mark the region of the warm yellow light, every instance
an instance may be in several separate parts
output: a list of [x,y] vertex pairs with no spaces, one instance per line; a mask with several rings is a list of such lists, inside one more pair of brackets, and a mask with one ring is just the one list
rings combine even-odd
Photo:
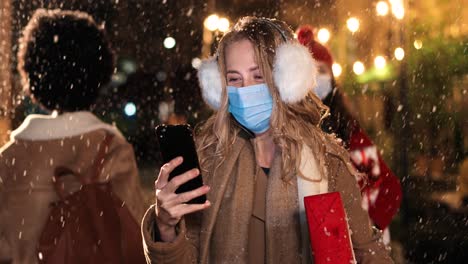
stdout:
[[400,20],[404,18],[405,12],[405,8],[404,10],[403,3],[400,1],[394,1],[396,2],[392,4],[392,12],[395,17]]
[[421,49],[423,44],[421,40],[415,40],[413,44],[415,48],[419,50],[420,49]]
[[365,67],[363,63],[359,61],[356,61],[353,65],[353,70],[355,74],[360,75],[365,72]]
[[213,31],[217,30],[218,29],[218,25],[219,21],[220,20],[218,15],[214,14],[212,14],[205,19],[204,24],[204,25],[208,30]]
[[376,7],[377,15],[381,16],[385,16],[387,15],[389,11],[389,7],[387,2],[383,1],[379,1],[376,5]]
[[327,42],[330,38],[330,34],[329,30],[325,28],[322,28],[318,31],[317,36],[318,40],[323,44]]
[[229,29],[230,23],[228,19],[226,18],[220,18],[218,22],[218,29],[222,32],[227,32]]
[[336,63],[333,63],[332,66],[332,70],[334,77],[338,77],[340,76],[342,72],[342,68],[340,64]]
[[403,48],[399,47],[395,49],[394,54],[395,58],[399,61],[403,60],[404,56],[405,56],[405,52],[404,52]]
[[386,65],[386,60],[383,56],[379,55],[380,56],[376,56],[376,58],[374,60],[374,64],[376,68],[381,69],[385,67]]
[[354,32],[358,31],[359,27],[360,27],[360,23],[358,19],[354,17],[352,17],[347,20],[347,26],[349,30],[353,33],[356,33]]

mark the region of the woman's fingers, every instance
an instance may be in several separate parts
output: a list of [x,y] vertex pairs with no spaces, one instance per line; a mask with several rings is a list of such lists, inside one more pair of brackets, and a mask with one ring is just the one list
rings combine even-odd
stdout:
[[171,193],[165,194],[157,193],[157,199],[156,214],[163,224],[170,226],[174,226],[180,220],[182,216],[201,210],[208,208],[210,206],[210,202],[208,201],[203,204],[187,204],[185,203],[197,197],[208,193],[210,189],[207,185],[195,189],[195,190],[179,194]]
[[182,158],[178,157],[165,164],[161,168],[157,181],[155,182],[156,196],[156,214],[158,221],[158,225],[174,227],[180,220],[182,216],[208,208],[211,202],[207,201],[203,204],[187,204],[188,201],[205,194],[209,192],[210,188],[205,185],[194,190],[178,194],[175,193],[178,187],[187,182],[197,177],[200,173],[198,169],[193,169],[186,172],[173,178],[169,182],[169,174],[178,166],[182,163]]
[[163,191],[167,193],[174,193],[177,189],[178,187],[196,177],[200,174],[198,169],[193,169],[186,172],[171,179],[165,186]]
[[171,197],[172,199],[166,201],[165,206],[175,206],[177,205],[186,203],[195,198],[208,193],[210,189],[210,187],[206,185],[203,186],[198,188],[194,190],[178,194],[175,196]]
[[158,178],[155,183],[155,188],[158,189],[162,189],[168,182],[169,174],[178,166],[183,162],[183,158],[181,157],[176,157],[169,162],[163,165],[160,170],[159,173]]
[[203,204],[180,204],[176,206],[168,208],[169,209],[164,211],[169,217],[170,218],[169,222],[173,222],[177,223],[182,217],[182,216],[199,211],[203,210],[211,206],[211,204],[208,200]]
[[181,207],[181,211],[182,215],[186,215],[192,213],[203,210],[211,206],[211,205],[210,201],[207,200],[204,204],[184,204],[180,205]]
[[206,185],[204,186],[203,186],[191,191],[179,194],[177,200],[178,198],[178,202],[182,203],[186,203],[193,199],[208,193],[210,189],[210,187]]

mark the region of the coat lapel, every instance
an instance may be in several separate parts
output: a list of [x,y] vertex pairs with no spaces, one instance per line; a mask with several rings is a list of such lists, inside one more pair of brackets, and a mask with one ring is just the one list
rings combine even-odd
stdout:
[[[246,144],[246,140],[238,137],[233,145],[228,157],[223,161],[218,168],[220,161],[213,162],[211,170],[213,172],[207,183],[211,186],[216,186],[216,189],[212,189],[208,194],[208,198],[212,204],[211,208],[203,214],[202,223],[202,229],[200,233],[200,263],[208,263],[209,258],[210,242],[218,214],[230,179],[233,173],[233,170],[241,152]],[[234,227],[225,227],[228,228],[236,228]]]
[[336,179],[338,176],[340,165],[338,161],[333,153],[326,153],[325,156],[325,165],[327,169],[328,183],[328,192],[332,192],[336,191]]

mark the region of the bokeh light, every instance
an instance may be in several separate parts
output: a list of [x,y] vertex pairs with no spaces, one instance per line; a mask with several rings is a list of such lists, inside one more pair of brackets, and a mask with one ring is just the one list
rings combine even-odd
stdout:
[[340,76],[342,72],[342,68],[340,64],[336,63],[333,63],[332,68],[332,70],[334,77],[338,77]]
[[376,5],[376,9],[377,15],[381,16],[385,16],[387,15],[389,11],[389,7],[387,2],[383,1],[379,1]]
[[377,56],[376,56],[374,60],[374,64],[376,68],[381,69],[385,67],[386,65],[386,60],[383,56],[379,55]]
[[166,49],[172,49],[176,44],[176,40],[174,38],[170,37],[166,37],[164,40],[163,44]]
[[400,47],[399,47],[395,49],[394,54],[395,58],[400,61],[403,60],[403,59],[405,55],[404,49]]
[[360,26],[360,22],[357,18],[353,17],[352,17],[347,20],[347,28],[353,33],[357,32],[358,31]]
[[318,39],[322,44],[327,43],[330,38],[330,34],[329,30],[325,28],[322,28],[318,31],[317,36]]
[[125,104],[124,111],[125,115],[129,116],[130,117],[135,115],[136,113],[136,106],[133,102],[129,102]]
[[208,30],[213,31],[217,30],[218,28],[219,16],[215,14],[212,14],[205,19],[204,24],[204,25]]
[[364,64],[360,61],[356,61],[353,65],[353,72],[358,75],[361,75],[363,72],[364,74],[365,68]]

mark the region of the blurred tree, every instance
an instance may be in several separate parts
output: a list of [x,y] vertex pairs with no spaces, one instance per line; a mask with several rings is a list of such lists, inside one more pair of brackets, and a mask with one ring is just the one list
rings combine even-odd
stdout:
[[465,151],[462,143],[464,135],[460,132],[463,124],[462,114],[454,99],[454,93],[466,94],[466,87],[455,85],[457,80],[468,73],[468,60],[466,59],[468,54],[467,37],[449,38],[442,36],[433,37],[429,36],[419,39],[423,44],[422,48],[412,51],[408,58],[410,82],[409,98],[414,114],[411,118],[415,130],[420,132],[413,135],[412,153],[428,153],[431,158],[438,156],[443,157],[449,162],[459,161],[463,158]]

